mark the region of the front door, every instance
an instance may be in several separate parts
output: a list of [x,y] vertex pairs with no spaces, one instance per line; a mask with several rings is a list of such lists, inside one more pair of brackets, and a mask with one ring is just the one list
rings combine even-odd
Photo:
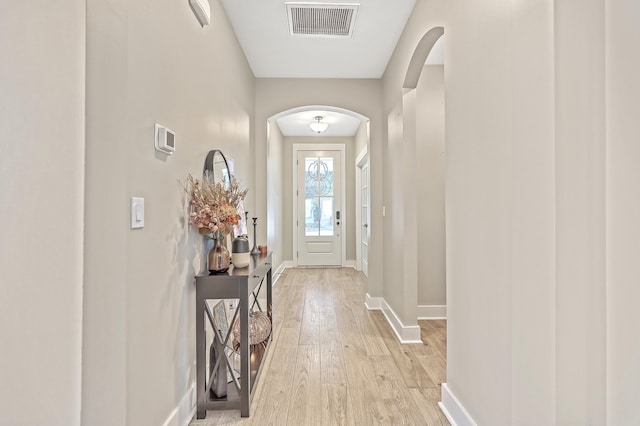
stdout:
[[341,151],[311,151],[299,150],[297,156],[297,230],[298,266],[341,266],[342,254],[342,225],[344,217],[341,207],[342,178],[341,173]]

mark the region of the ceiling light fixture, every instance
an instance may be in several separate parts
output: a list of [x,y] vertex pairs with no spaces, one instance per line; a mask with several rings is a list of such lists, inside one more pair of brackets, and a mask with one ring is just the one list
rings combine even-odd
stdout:
[[321,116],[317,116],[313,118],[317,121],[315,121],[310,123],[309,126],[314,133],[321,133],[327,130],[329,124],[321,121],[324,118]]

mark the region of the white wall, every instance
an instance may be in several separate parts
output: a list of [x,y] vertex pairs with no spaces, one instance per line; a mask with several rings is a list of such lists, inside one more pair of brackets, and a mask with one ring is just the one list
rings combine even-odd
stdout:
[[[127,1],[93,0],[88,2],[87,57],[87,206],[83,368],[83,425],[141,425],[182,424],[189,419],[195,373],[194,275],[205,269],[204,238],[186,224],[187,203],[182,185],[188,173],[200,176],[207,151],[219,148],[234,160],[235,172],[241,184],[250,189],[245,209],[252,213],[255,193],[251,151],[252,120],[254,100],[253,76],[220,3],[211,0],[211,25],[203,28],[198,24],[187,2]],[[153,127],[156,121],[176,131],[176,152],[170,157],[154,152]],[[145,197],[145,228],[134,230],[129,227],[129,200],[130,196]]]
[[84,148],[84,117],[85,5],[83,1],[67,0],[55,2],[0,2],[0,53],[3,59],[0,68],[0,124],[2,128],[0,166],[0,281],[2,294],[0,298],[0,360],[0,425],[80,425],[80,414],[82,307]]

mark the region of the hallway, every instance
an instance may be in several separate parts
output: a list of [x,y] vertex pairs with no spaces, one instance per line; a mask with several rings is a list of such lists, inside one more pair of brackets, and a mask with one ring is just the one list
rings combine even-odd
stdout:
[[334,269],[285,269],[274,289],[274,341],[254,394],[251,418],[241,419],[238,411],[207,412],[207,419],[191,421],[191,426],[208,426],[224,424],[323,425],[370,425],[374,424],[447,425],[447,421],[437,406],[440,396],[440,383],[445,382],[446,362],[446,321],[420,321],[421,335],[424,345],[400,345],[380,311],[368,311],[364,305],[366,278],[361,273],[349,268]]

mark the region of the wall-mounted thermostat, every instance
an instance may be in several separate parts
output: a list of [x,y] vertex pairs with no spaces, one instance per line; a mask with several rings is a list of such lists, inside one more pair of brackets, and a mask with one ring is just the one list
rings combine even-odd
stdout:
[[171,155],[175,150],[175,132],[156,123],[155,126],[155,149],[164,153]]

